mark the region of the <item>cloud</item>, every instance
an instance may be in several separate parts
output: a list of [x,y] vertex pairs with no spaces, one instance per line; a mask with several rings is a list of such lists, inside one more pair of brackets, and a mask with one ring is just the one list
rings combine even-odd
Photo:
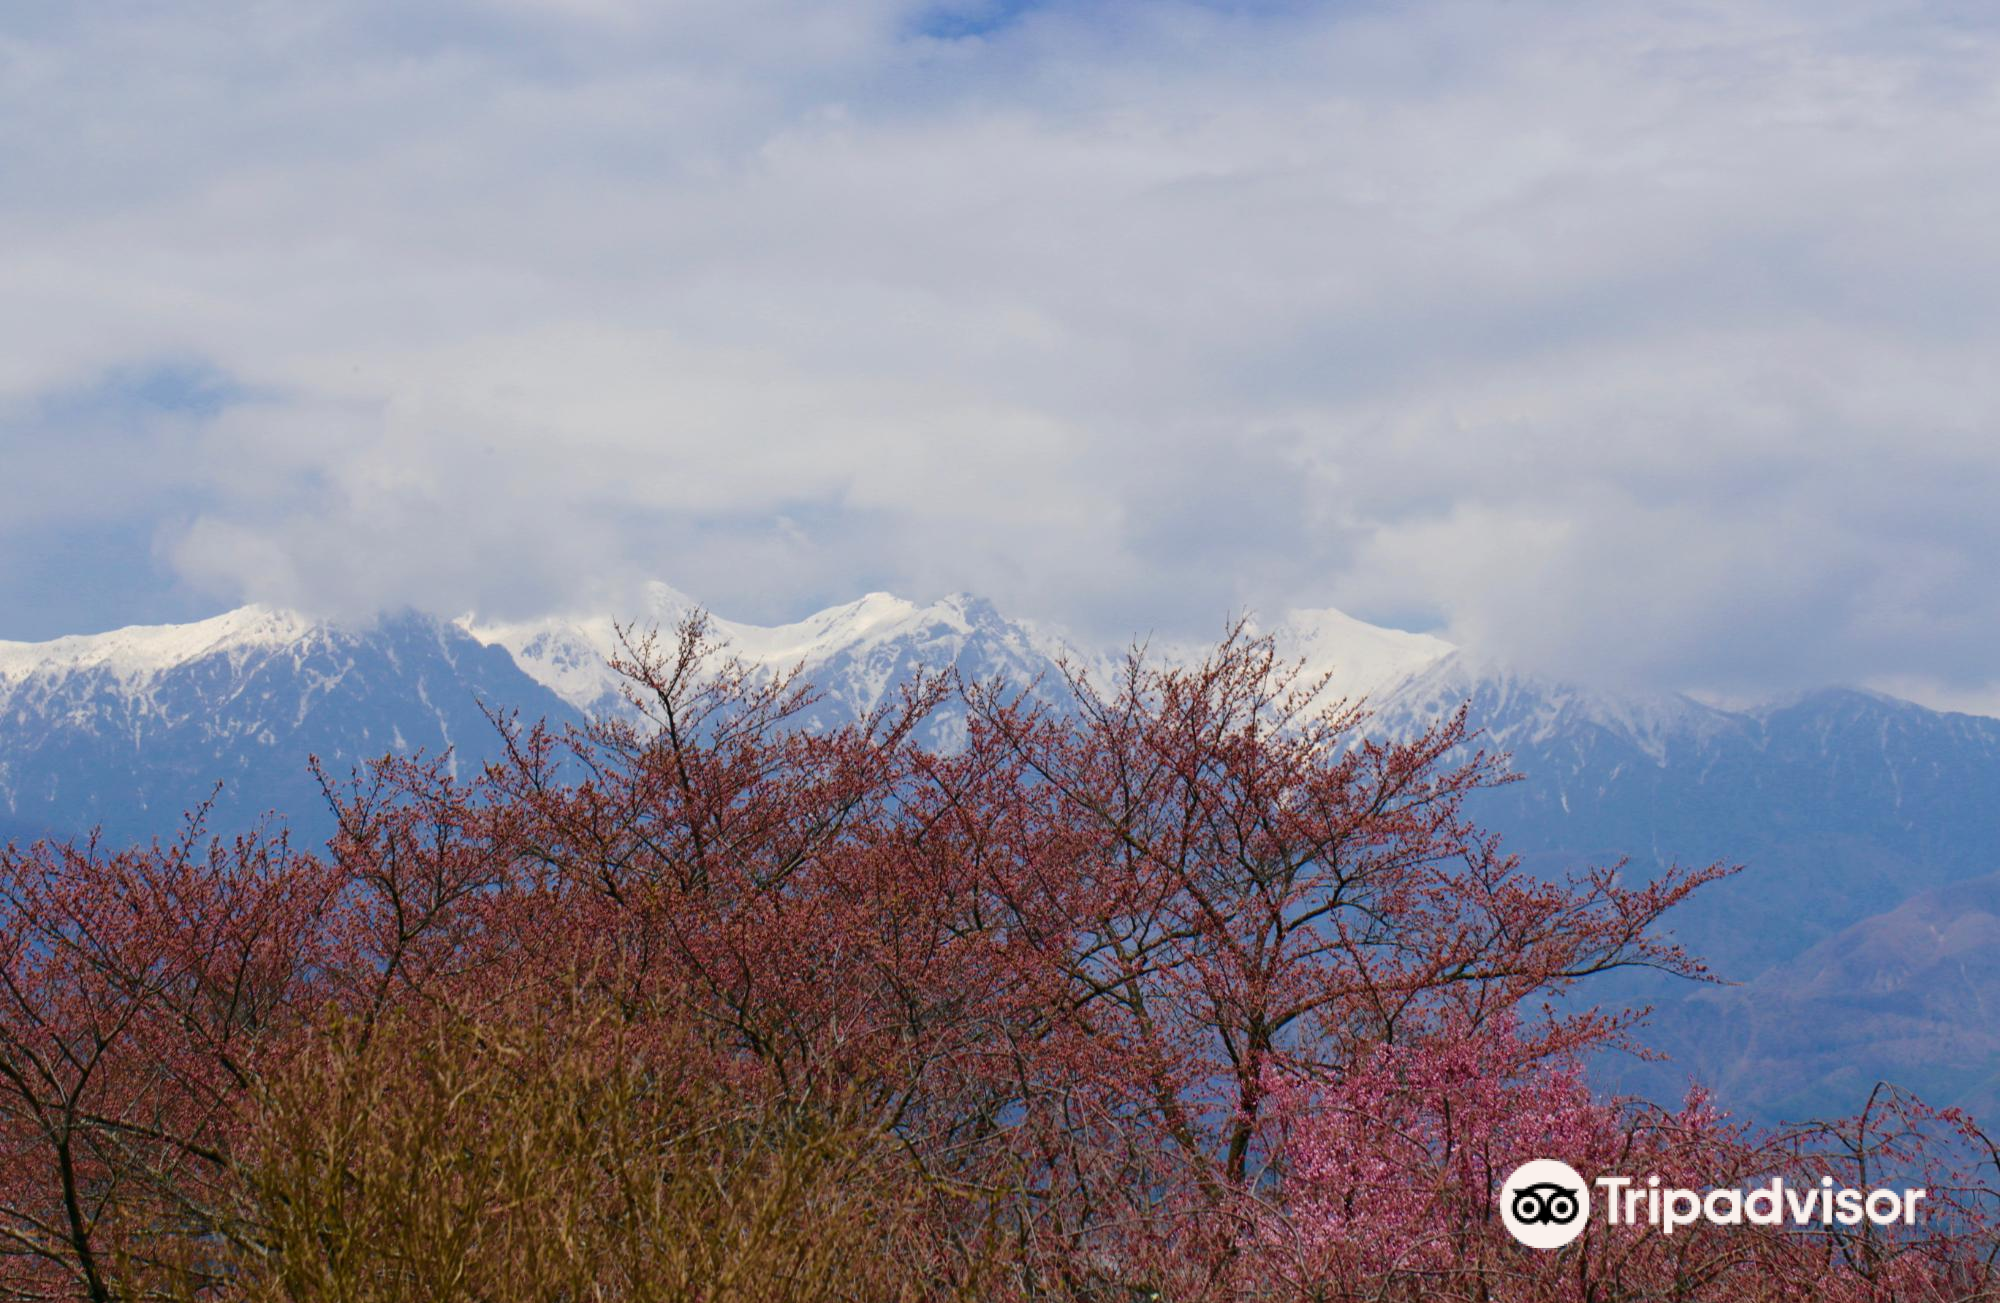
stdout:
[[[1982,9],[1878,3],[1300,5],[772,3],[463,3],[0,7],[1,439],[39,478],[91,484],[103,512],[0,527],[0,546],[41,577],[13,601],[93,571],[83,534],[115,519],[177,601],[261,598],[345,613],[398,604],[510,614],[619,596],[657,575],[743,616],[774,618],[876,586],[927,595],[958,587],[1096,632],[1212,630],[1230,609],[1298,603],[1436,623],[1501,655],[1572,672],[1747,692],[1834,678],[1930,684],[1933,697],[1991,692],[2000,592],[1985,577],[1997,544],[1992,218],[2000,203],[2000,24]],[[215,382],[205,408],[134,391],[113,427],[52,400],[194,359]],[[103,582],[104,624],[135,590]]]

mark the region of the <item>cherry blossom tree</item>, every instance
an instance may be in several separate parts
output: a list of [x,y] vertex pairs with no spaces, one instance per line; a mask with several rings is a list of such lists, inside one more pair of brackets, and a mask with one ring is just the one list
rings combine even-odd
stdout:
[[[1636,964],[1698,979],[1700,963],[1659,938],[1661,918],[1726,867],[1677,868],[1640,883],[1615,864],[1556,880],[1529,874],[1468,816],[1469,798],[1509,777],[1458,715],[1395,739],[1239,629],[1197,664],[1158,665],[1136,651],[1109,682],[1079,673],[1037,688],[925,678],[849,726],[814,728],[810,687],[733,662],[698,615],[667,637],[632,636],[622,662],[634,715],[563,732],[499,717],[507,759],[463,780],[438,760],[387,759],[325,785],[339,831],[318,854],[270,834],[110,850],[90,842],[13,848],[0,855],[0,1294],[37,1298],[240,1297],[246,1282],[303,1279],[280,1259],[326,1241],[299,1209],[349,1207],[326,1190],[289,1192],[263,1163],[280,1109],[284,1136],[319,1135],[301,1101],[366,1066],[366,1099],[396,1099],[395,1134],[430,1147],[423,1099],[451,1097],[414,1051],[448,1028],[456,1072],[504,1114],[551,1116],[528,1083],[610,1081],[661,1116],[685,1117],[687,1098],[743,1097],[758,1108],[718,1113],[715,1144],[745,1153],[745,1126],[834,1135],[897,1167],[898,1253],[921,1240],[916,1297],[1085,1299],[1974,1297],[1992,1283],[1987,1150],[1971,1121],[1885,1090],[1853,1118],[1772,1133],[1744,1126],[1700,1093],[1670,1108],[1593,1096],[1580,1067],[1588,1053],[1643,1037],[1643,1026],[1590,1007],[1590,978]],[[1908,1231],[1830,1235],[1722,1226],[1673,1237],[1596,1227],[1566,1249],[1538,1255],[1507,1240],[1492,1208],[1498,1181],[1523,1157],[1562,1157],[1587,1174],[1645,1165],[1676,1180],[1715,1184],[1769,1175],[1934,1181],[1944,1215]],[[477,1228],[482,1185],[447,1145],[451,1207],[406,1212]],[[943,753],[918,744],[919,725],[946,705],[965,711],[963,745]],[[532,1223],[495,1209],[512,1253],[589,1273],[575,1252],[536,1258]],[[447,1133],[507,1155],[529,1152],[528,1139],[454,1121]],[[340,1159],[292,1145],[283,1171],[341,1181]],[[511,1058],[522,1044],[573,1057],[526,1075]],[[489,1281],[507,1273],[460,1242],[455,1261]],[[401,1237],[398,1279],[436,1279]],[[590,1127],[590,1145],[633,1143],[629,1129]],[[339,1154],[388,1154],[345,1129]],[[677,1154],[708,1133],[677,1123]]]

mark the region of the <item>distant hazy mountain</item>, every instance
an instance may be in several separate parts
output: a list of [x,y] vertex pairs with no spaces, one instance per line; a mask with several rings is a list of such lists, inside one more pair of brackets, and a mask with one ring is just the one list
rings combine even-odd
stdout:
[[[1673,1066],[1611,1068],[1614,1079],[1666,1091],[1697,1066],[1760,1111],[1839,1105],[1852,1081],[1890,1072],[1949,1101],[1986,1092],[2000,1067],[1983,1022],[1994,940],[1981,926],[1948,927],[1952,910],[1978,911],[2000,866],[2000,720],[1936,712],[1876,694],[1834,688],[1752,710],[1719,710],[1676,694],[1594,691],[1489,666],[1433,637],[1380,628],[1327,610],[1296,612],[1271,626],[1282,648],[1342,694],[1369,696],[1379,732],[1405,734],[1468,701],[1484,745],[1508,751],[1527,780],[1484,796],[1476,812],[1538,873],[1630,856],[1632,875],[1720,859],[1749,866],[1741,876],[1708,889],[1675,920],[1680,938],[1741,987],[1703,990],[1628,979],[1598,993],[1657,1002],[1661,1037],[1684,1051]],[[216,824],[233,828],[267,810],[283,811],[306,836],[323,835],[326,822],[304,761],[315,752],[337,770],[385,752],[453,750],[461,769],[485,761],[496,740],[481,705],[567,722],[620,708],[611,612],[508,623],[405,616],[350,630],[252,606],[205,622],[0,647],[0,839],[102,826],[117,839],[173,832],[182,811],[225,782]],[[717,620],[716,632],[738,656],[767,669],[799,667],[824,695],[808,725],[826,726],[868,712],[923,669],[1050,685],[1059,656],[1103,674],[1119,649],[1083,647],[963,594],[923,606],[879,592],[781,627]],[[669,631],[693,603],[658,584],[630,623]],[[929,725],[929,741],[950,746],[961,733],[962,715],[946,709]],[[1156,643],[1153,653],[1176,660],[1200,649]],[[1871,969],[1845,961],[1873,953],[1894,957]],[[1783,1075],[1750,1070],[1764,1060],[1789,1065]],[[1925,951],[1926,927],[1952,940]]]
[[1754,1100],[1765,1114],[1799,1117],[1853,1109],[1876,1080],[1888,1079],[1918,1087],[1931,1102],[1965,1107],[1989,1123],[2000,1112],[2000,880],[1996,873],[1921,892],[1888,911],[1866,918],[1741,986],[1704,990],[1660,1009],[1650,1040],[1673,1056],[1673,1064],[1625,1074],[1631,1084],[1670,1089],[1692,1074],[1715,1086],[1724,1098]]

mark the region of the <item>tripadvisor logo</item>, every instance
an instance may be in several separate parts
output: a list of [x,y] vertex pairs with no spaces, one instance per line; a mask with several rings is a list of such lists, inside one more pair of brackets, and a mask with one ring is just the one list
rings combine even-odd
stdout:
[[1558,1160],[1536,1159],[1519,1166],[1508,1178],[1501,1189],[1500,1211],[1503,1224],[1516,1240],[1534,1249],[1554,1249],[1570,1243],[1582,1233],[1589,1218],[1589,1196],[1587,1184],[1575,1170]]
[[[1746,1188],[1724,1186],[1703,1191],[1662,1185],[1657,1175],[1640,1180],[1623,1176],[1599,1176],[1593,1184],[1603,1193],[1605,1220],[1609,1226],[1648,1225],[1668,1235],[1697,1222],[1725,1225],[1855,1226],[1866,1220],[1876,1225],[1913,1225],[1927,1190],[1836,1188],[1830,1175],[1815,1185],[1793,1186],[1775,1176],[1763,1185]],[[1557,1249],[1581,1236],[1590,1217],[1590,1185],[1572,1168],[1557,1160],[1535,1159],[1516,1168],[1501,1187],[1499,1206],[1502,1223],[1518,1242],[1535,1249]]]

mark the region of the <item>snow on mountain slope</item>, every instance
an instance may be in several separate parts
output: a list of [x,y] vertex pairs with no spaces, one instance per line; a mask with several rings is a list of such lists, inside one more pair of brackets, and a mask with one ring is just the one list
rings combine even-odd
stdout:
[[[1097,679],[1113,673],[1120,656],[1109,649],[1091,649],[1049,626],[1003,616],[988,602],[961,592],[925,606],[879,591],[788,624],[770,627],[713,617],[715,635],[730,652],[756,667],[779,671],[801,666],[807,680],[855,714],[871,709],[913,668],[956,666],[963,672],[1013,674],[1025,682],[1054,675],[1057,660],[1066,659]],[[1452,653],[1452,645],[1435,637],[1373,626],[1333,609],[1295,611],[1270,626],[1283,655],[1302,660],[1306,677],[1329,676],[1328,694],[1355,697],[1387,691]],[[613,617],[597,614],[506,623],[465,619],[460,625],[482,642],[507,648],[524,671],[579,709],[593,714],[619,709],[621,679],[607,664],[622,651]],[[695,604],[667,585],[655,583],[627,628],[670,630]],[[1209,644],[1154,643],[1148,653],[1164,663],[1189,663],[1211,649]]]
[[622,677],[610,668],[612,658],[625,656],[618,629],[623,626],[638,634],[655,627],[666,635],[696,604],[664,583],[649,584],[641,609],[621,617],[609,613],[485,623],[469,615],[458,620],[459,627],[484,645],[503,648],[523,672],[587,715],[600,715],[620,708]]
[[1600,731],[1634,747],[1655,764],[1664,764],[1671,745],[1707,739],[1745,724],[1742,716],[1703,704],[1680,693],[1649,691],[1609,691],[1537,676],[1486,663],[1469,653],[1456,652],[1439,658],[1393,686],[1377,700],[1378,720],[1386,732],[1409,733],[1468,704],[1485,742],[1498,749],[1515,750],[1541,745],[1588,730]]
[[486,647],[448,623],[409,613],[350,629],[259,606],[187,625],[131,628],[40,643],[0,643],[0,823],[36,831],[77,832],[101,825],[115,838],[172,834],[183,812],[207,800],[218,781],[217,828],[242,827],[266,809],[280,811],[308,835],[326,831],[326,808],[307,765],[317,754],[335,776],[386,753],[450,753],[462,773],[499,753],[498,736],[483,709],[515,707],[531,717],[575,718],[567,706],[520,672],[505,653]]
[[[692,600],[665,584],[653,583],[640,610],[625,619],[599,614],[488,624],[468,616],[460,625],[484,644],[506,648],[524,671],[578,708],[596,713],[618,708],[623,678],[609,666],[613,659],[630,659],[619,630],[636,639],[656,630],[663,639],[671,637],[678,622],[696,607]],[[964,634],[971,630],[952,598],[927,609],[885,593],[871,593],[856,601],[829,608],[794,623],[767,627],[710,616],[713,637],[731,655],[761,669],[784,670],[797,666],[818,667],[862,648],[880,645],[933,624]],[[880,692],[849,691],[856,700],[875,698]]]
[[1270,628],[1281,654],[1302,659],[1306,677],[1329,676],[1328,693],[1351,698],[1383,699],[1405,683],[1455,653],[1454,645],[1433,635],[1413,633],[1372,625],[1332,608],[1294,610]]
[[130,688],[181,665],[212,655],[242,656],[295,644],[312,632],[312,622],[292,612],[252,604],[208,619],[183,625],[132,626],[99,634],[66,636],[40,643],[0,641],[0,702],[29,680],[70,674],[97,673]]
[[[797,668],[822,697],[807,722],[826,726],[865,716],[920,673],[953,668],[974,679],[1002,678],[1023,685],[1050,681],[1063,646],[1060,639],[1027,622],[1005,619],[985,600],[957,593],[925,606],[879,591],[781,626],[763,626],[711,616],[714,637],[728,653],[763,671],[782,672]],[[522,670],[580,711],[594,715],[624,711],[623,680],[608,662],[627,655],[618,629],[635,638],[657,629],[664,638],[693,607],[691,600],[665,584],[653,584],[635,618],[622,621],[605,614],[487,623],[468,617],[460,626],[483,643],[508,650]],[[933,741],[945,741],[963,725],[961,712],[948,706],[929,729]]]
[[[588,714],[620,709],[622,680],[608,663],[623,652],[614,618],[607,614],[487,624],[468,618],[455,626],[411,614],[363,628],[342,628],[287,611],[253,605],[190,624],[133,627],[36,643],[0,642],[0,810],[27,814],[91,783],[87,765],[127,775],[133,787],[122,797],[111,783],[88,803],[97,815],[160,809],[139,772],[143,762],[159,768],[242,770],[250,757],[273,747],[289,756],[303,738],[333,758],[351,758],[371,751],[462,746],[482,700],[543,715],[567,706]],[[1054,629],[1002,616],[988,601],[960,593],[923,605],[884,593],[874,593],[777,627],[717,618],[715,635],[735,655],[773,672],[798,667],[823,696],[808,722],[825,726],[864,716],[921,673],[951,668],[970,678],[1054,685],[1060,658],[1100,675],[1118,658],[1079,647]],[[1391,687],[1451,653],[1450,645],[1431,637],[1377,628],[1332,610],[1296,612],[1273,626],[1285,655],[1304,658],[1307,674],[1332,673],[1332,692],[1351,696]],[[629,621],[632,630],[671,629],[696,603],[668,585],[655,583]],[[930,734],[940,743],[962,728],[962,716],[948,707]],[[553,695],[542,701],[517,675]]]

